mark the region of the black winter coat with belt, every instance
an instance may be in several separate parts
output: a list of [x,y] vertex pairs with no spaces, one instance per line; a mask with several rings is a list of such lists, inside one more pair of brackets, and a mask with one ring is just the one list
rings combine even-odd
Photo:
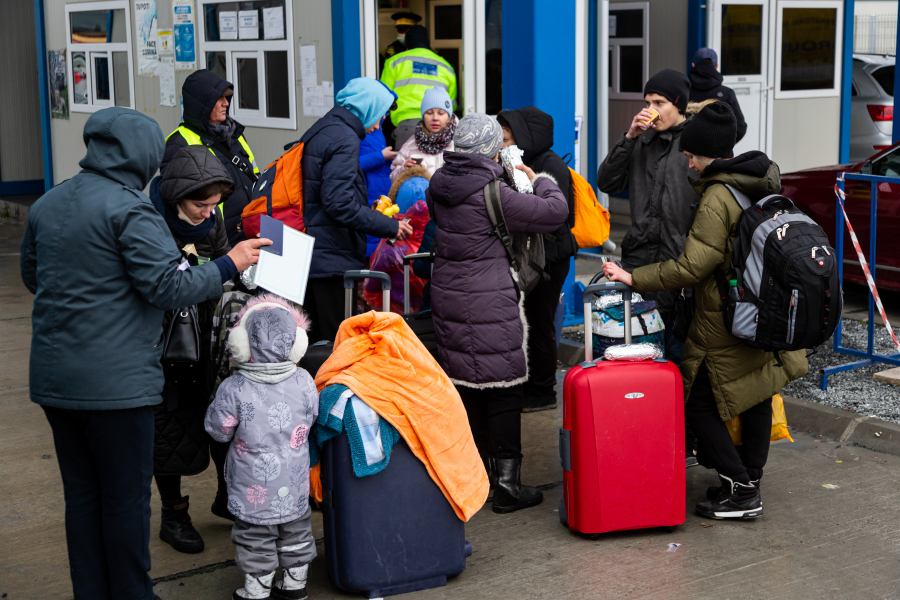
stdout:
[[505,121],[508,125],[518,148],[523,151],[523,162],[536,173],[546,173],[554,178],[566,199],[568,207],[568,216],[565,223],[550,235],[545,236],[545,261],[549,264],[568,259],[576,254],[577,246],[570,228],[574,227],[574,197],[571,174],[567,165],[551,148],[554,142],[554,126],[552,117],[534,106],[502,112],[500,116],[501,124]]
[[343,275],[345,271],[362,269],[365,263],[366,245],[365,233],[380,238],[391,238],[399,232],[399,222],[371,209],[368,204],[365,174],[359,164],[359,147],[366,134],[361,120],[343,106],[335,106],[300,138],[304,145],[301,167],[303,176],[304,222],[307,234],[316,238],[309,278],[320,278]]
[[[245,127],[228,116],[226,125],[234,127],[228,132],[217,130],[209,121],[210,114],[221,96],[228,90],[233,90],[234,85],[209,70],[200,70],[193,73],[186,79],[182,89],[184,106],[184,121],[181,125],[198,135],[204,146],[211,149],[229,175],[235,187],[235,191],[224,204],[224,223],[229,242],[233,246],[245,239],[241,226],[241,214],[251,198],[254,181],[231,161],[236,157],[251,168],[255,168],[250,156],[244,149],[239,140]],[[167,138],[164,156],[159,173],[164,176],[171,161],[179,149],[188,146],[189,142],[176,130]]]
[[[163,363],[165,382],[163,402],[154,407],[155,420],[154,473],[158,475],[192,475],[204,471],[209,464],[208,437],[204,428],[204,418],[212,394],[215,378],[215,368],[210,359],[210,343],[213,316],[219,298],[197,304],[200,341],[200,361],[192,365]],[[204,259],[212,260],[227,254],[231,250],[222,216],[218,210],[213,211],[209,219],[198,225],[194,225],[179,215],[178,202],[195,191],[214,182],[231,183],[230,176],[216,158],[201,146],[192,146],[175,153],[165,176],[156,177],[150,184],[150,197],[157,210],[165,219],[176,245],[193,265]],[[197,255],[187,255],[183,248],[192,243]]]

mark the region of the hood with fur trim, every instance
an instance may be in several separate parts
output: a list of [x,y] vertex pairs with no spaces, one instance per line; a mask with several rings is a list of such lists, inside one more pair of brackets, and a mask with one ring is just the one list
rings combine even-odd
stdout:
[[249,301],[238,317],[237,323],[230,331],[227,343],[229,351],[237,363],[271,363],[288,362],[297,363],[305,355],[308,345],[307,333],[310,324],[307,316],[284,299],[272,294],[263,294]]

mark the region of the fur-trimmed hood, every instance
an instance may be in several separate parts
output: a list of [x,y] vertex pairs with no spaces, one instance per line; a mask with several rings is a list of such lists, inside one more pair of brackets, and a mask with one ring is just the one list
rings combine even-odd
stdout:
[[235,361],[239,363],[265,363],[289,361],[296,364],[304,356],[308,346],[307,332],[310,324],[308,317],[289,302],[273,294],[262,294],[249,302],[239,314],[237,323],[230,331],[227,344],[230,352]]

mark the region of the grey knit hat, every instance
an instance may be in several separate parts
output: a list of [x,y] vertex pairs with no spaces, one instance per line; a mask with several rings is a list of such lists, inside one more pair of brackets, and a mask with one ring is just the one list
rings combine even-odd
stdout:
[[492,160],[500,150],[503,143],[503,137],[502,128],[496,120],[483,113],[471,113],[460,120],[454,138],[454,148],[457,153],[475,154]]

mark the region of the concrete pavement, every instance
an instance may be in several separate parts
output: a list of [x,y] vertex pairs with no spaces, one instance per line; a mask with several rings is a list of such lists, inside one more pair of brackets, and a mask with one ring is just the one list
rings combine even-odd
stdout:
[[[671,534],[654,530],[608,534],[593,542],[560,526],[556,512],[561,492],[557,440],[562,410],[523,414],[524,480],[545,487],[545,502],[538,507],[503,517],[483,509],[467,524],[466,533],[475,550],[464,573],[442,588],[403,596],[411,598],[461,598],[524,599],[538,598],[785,599],[900,598],[900,458],[794,431],[795,441],[774,443],[763,485],[765,516],[753,522],[708,521],[694,516],[691,509],[715,480],[714,473],[698,467],[688,470],[686,523]],[[27,371],[30,336],[31,295],[24,289],[18,274],[18,244],[24,228],[21,224],[0,224],[0,524],[0,596],[10,599],[71,599],[63,521],[62,487],[50,430],[40,408],[29,401]],[[154,491],[150,546],[157,593],[165,600],[187,599],[208,600],[228,598],[242,577],[234,565],[229,524],[208,512],[215,490],[214,471],[207,472],[184,480],[184,490],[191,495],[193,520],[206,541],[206,550],[198,555],[180,555],[158,540],[159,497]],[[345,598],[328,581],[322,556],[311,567],[309,592],[312,599]],[[314,515],[314,537],[323,538],[320,513]],[[651,481],[637,502],[656,493]],[[670,542],[683,544],[674,552],[666,552]]]

